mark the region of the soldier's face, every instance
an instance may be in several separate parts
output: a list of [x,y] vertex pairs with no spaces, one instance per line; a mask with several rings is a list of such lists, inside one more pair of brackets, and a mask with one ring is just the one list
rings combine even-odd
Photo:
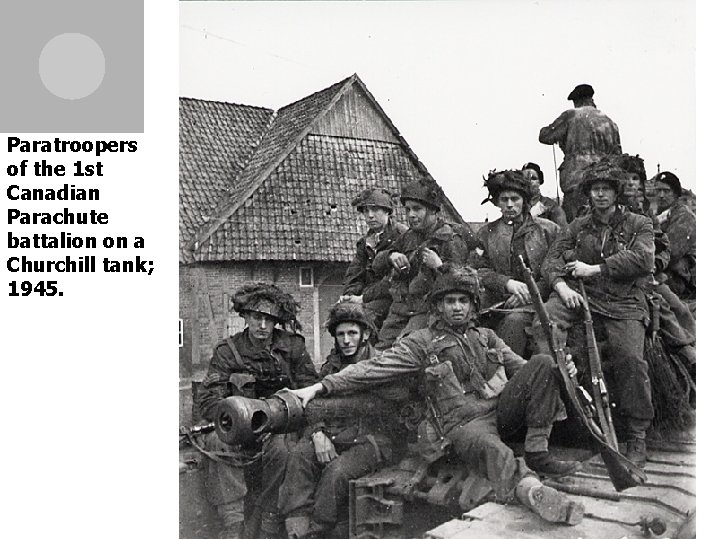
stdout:
[[500,192],[497,198],[497,204],[501,211],[504,219],[514,219],[518,217],[522,214],[523,200],[522,194],[516,191],[509,190],[505,190]]
[[474,305],[469,295],[462,293],[447,293],[438,303],[438,308],[441,318],[449,325],[454,326],[463,325],[469,321],[474,309]]
[[627,178],[624,182],[624,186],[623,190],[624,196],[630,199],[639,197],[642,193],[642,188],[640,176],[636,173],[630,173]]
[[408,198],[404,203],[408,224],[413,229],[423,229],[430,225],[436,214],[433,209],[430,208],[417,201]]
[[538,173],[533,169],[526,169],[522,171],[523,177],[530,182],[531,191],[531,195],[534,197],[540,194],[540,179]]
[[656,198],[658,209],[661,212],[669,208],[676,201],[677,197],[675,193],[669,185],[663,182],[658,181],[655,186]]
[[275,318],[266,314],[254,311],[244,312],[243,316],[247,325],[250,336],[256,340],[263,341],[270,337],[277,322]]
[[342,322],[336,327],[335,334],[336,349],[344,356],[351,356],[355,354],[363,341],[369,338],[369,331],[363,330],[359,324],[351,322]]
[[369,229],[373,231],[380,231],[388,224],[389,214],[388,210],[382,207],[369,205],[362,208],[362,212]]
[[602,180],[594,182],[590,189],[590,197],[592,205],[595,209],[602,210],[608,209],[614,205],[617,198],[617,194],[613,186],[607,181]]

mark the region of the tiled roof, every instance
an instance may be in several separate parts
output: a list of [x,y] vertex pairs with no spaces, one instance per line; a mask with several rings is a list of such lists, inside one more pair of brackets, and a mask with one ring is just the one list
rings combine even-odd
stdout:
[[307,136],[267,179],[195,252],[195,260],[261,260],[350,261],[354,255],[355,243],[366,227],[351,203],[352,198],[364,188],[382,186],[398,194],[401,186],[421,176],[419,169],[399,144],[385,142],[315,135]]
[[[204,145],[198,145],[197,125],[188,126],[181,103],[181,254],[181,262],[205,261],[260,260],[350,261],[352,257],[355,241],[364,228],[350,202],[353,196],[366,187],[380,186],[399,192],[401,186],[409,181],[422,178],[428,172],[357,76],[353,76],[280,109],[275,116],[268,109],[256,109],[255,138],[240,149],[214,149],[218,154],[247,156],[247,150],[254,151],[246,164],[239,156],[233,169],[229,158],[222,163],[229,168],[222,175],[218,165],[215,176],[223,183],[213,188],[207,186],[211,179],[205,168],[219,163],[206,159],[198,162],[193,153],[212,154]],[[379,115],[379,121],[388,126],[400,142],[311,134],[313,123],[328,111],[353,84],[366,95]],[[220,141],[218,133],[224,126],[216,121],[210,128],[218,145],[242,145],[248,141],[241,139]],[[462,219],[450,202],[445,199],[444,210],[454,222]],[[193,108],[188,111],[199,122],[204,121]],[[201,179],[183,179],[183,174],[197,174]],[[204,197],[190,192],[198,187],[205,191]],[[266,130],[258,144],[264,120]],[[183,219],[196,230],[187,225],[183,236]],[[235,118],[246,113],[244,105]],[[193,133],[182,133],[191,126]]]
[[250,196],[267,175],[300,140],[321,112],[327,109],[340,92],[354,77],[354,75],[329,87],[282,108],[278,111],[277,116],[264,136],[262,143],[237,179],[230,195],[217,210],[215,220],[200,230],[197,236],[202,243],[232,213],[243,200]]
[[185,98],[180,98],[179,163],[180,197],[179,214],[181,261],[188,262],[193,258],[186,248],[198,230],[215,213],[217,204],[227,195],[235,177],[244,169],[248,160],[257,146],[273,115],[273,110],[250,106]]

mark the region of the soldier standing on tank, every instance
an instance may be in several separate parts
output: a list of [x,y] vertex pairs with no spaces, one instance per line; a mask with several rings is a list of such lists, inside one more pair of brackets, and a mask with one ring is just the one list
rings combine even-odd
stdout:
[[[614,377],[614,393],[618,406],[618,438],[626,443],[625,456],[639,466],[644,466],[646,458],[645,432],[650,426],[654,415],[647,361],[644,357],[645,328],[649,321],[649,312],[644,290],[653,270],[655,251],[652,219],[631,212],[618,203],[624,172],[607,158],[587,168],[581,188],[591,202],[591,213],[578,218],[562,231],[548,253],[542,269],[553,290],[546,304],[548,314],[557,325],[559,342],[564,343],[569,328],[582,320],[583,297],[578,290],[577,278],[583,279],[594,320],[605,327],[610,338],[605,349]],[[540,352],[549,352],[547,342],[541,338],[534,340]],[[538,318],[533,323],[536,337],[543,334]]]
[[[299,305],[291,296],[272,284],[257,282],[244,284],[232,298],[234,308],[245,320],[248,328],[224,340],[216,346],[205,377],[199,390],[196,403],[203,418],[214,422],[218,403],[227,396],[236,395],[252,398],[266,398],[283,388],[299,388],[317,380],[317,374],[305,346],[305,340],[300,334],[276,327],[281,325],[293,328],[297,326],[296,315]],[[230,454],[242,459],[249,454],[262,452],[262,485],[253,507],[246,504],[247,486],[244,469],[228,463],[220,459],[207,461],[207,490],[210,501],[216,508],[223,524],[222,536],[226,538],[259,537],[254,522],[260,522],[260,534],[269,538],[277,538],[279,533],[279,520],[277,506],[278,489],[283,479],[289,450],[297,438],[296,434],[272,435],[257,447],[229,446],[221,442],[216,433],[212,432],[206,436],[205,449],[214,454]]]
[[573,101],[574,108],[564,112],[551,124],[541,129],[539,135],[539,141],[544,144],[552,145],[558,143],[565,157],[559,168],[560,178],[560,186],[563,192],[562,207],[569,223],[575,218],[579,209],[585,202],[586,198],[580,187],[583,171],[586,167],[607,155],[622,153],[620,138],[617,125],[605,114],[597,109],[593,99],[594,91],[589,84],[579,84],[566,98]]

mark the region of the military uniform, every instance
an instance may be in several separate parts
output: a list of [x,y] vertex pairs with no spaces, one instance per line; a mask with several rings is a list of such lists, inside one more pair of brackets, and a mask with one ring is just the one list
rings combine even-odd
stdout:
[[384,229],[378,233],[369,231],[356,243],[356,255],[345,273],[343,295],[349,295],[362,296],[365,309],[370,313],[376,328],[380,328],[388,312],[392,299],[389,288],[390,282],[373,268],[373,263],[377,254],[388,249],[392,243],[402,234],[409,229],[406,225],[396,222],[390,217]]
[[586,199],[580,188],[583,171],[591,164],[598,161],[605,155],[622,153],[620,138],[617,125],[605,114],[597,109],[593,103],[565,111],[551,124],[540,130],[539,139],[541,143],[550,145],[558,143],[564,154],[564,159],[559,168],[560,185],[564,195],[562,205],[568,221],[572,221]]
[[540,196],[530,202],[530,215],[534,217],[545,219],[554,222],[560,227],[564,227],[567,225],[567,221],[565,213],[561,206],[553,199],[543,195]]
[[[285,480],[280,489],[279,502],[280,511],[287,518],[302,516],[310,517],[322,529],[329,530],[338,525],[343,529],[347,527],[349,484],[350,480],[363,476],[399,457],[403,448],[405,428],[398,422],[398,416],[392,414],[382,418],[361,417],[329,419],[309,426],[303,438],[290,454],[287,466]],[[376,353],[373,347],[366,343],[352,357],[345,356],[333,349],[320,371],[321,376],[337,373],[356,362],[373,357]],[[378,410],[392,410],[396,408],[394,403],[407,397],[407,388],[386,384],[371,390],[378,400]],[[333,443],[338,457],[323,465],[317,461],[311,435],[318,431],[324,432]]]
[[[519,254],[523,257],[537,281],[543,297],[547,298],[550,292],[549,284],[542,278],[540,270],[546,254],[560,229],[554,222],[526,215],[523,220],[508,223],[502,218],[490,223],[479,232],[479,242],[483,252],[481,256],[475,252],[471,253],[468,263],[478,270],[478,274],[487,291],[487,302],[492,305],[509,298],[505,285],[510,279],[524,281],[522,268],[518,259]],[[532,322],[534,311],[531,305],[507,310],[498,310],[493,326],[499,337],[519,355],[525,355],[527,340],[525,330]]]
[[[462,235],[438,216],[435,226],[429,231],[410,229],[403,234],[386,250],[377,254],[373,263],[373,270],[379,275],[391,274],[390,291],[393,300],[387,317],[380,331],[377,347],[381,351],[390,347],[398,337],[412,330],[426,327],[428,310],[425,302],[425,296],[430,290],[435,278],[436,272],[422,264],[421,258],[415,256],[419,249],[427,248],[436,252],[444,263],[448,262],[463,263],[467,257],[468,249]],[[411,265],[406,272],[400,273],[394,270],[390,262],[390,255],[394,252],[399,252],[407,256]]]
[[462,460],[489,479],[499,500],[507,500],[513,497],[515,487],[522,478],[533,475],[522,458],[516,458],[511,449],[502,442],[500,434],[512,435],[524,427],[535,428],[547,433],[553,422],[565,417],[565,409],[560,397],[560,388],[549,356],[538,356],[527,362],[513,352],[492,330],[471,326],[455,328],[438,319],[428,328],[412,332],[380,355],[347,367],[338,373],[326,376],[321,380],[325,391],[330,394],[367,389],[382,383],[405,378],[419,372],[424,379],[423,391],[430,405],[423,427],[434,426],[439,435],[452,442],[455,451]]
[[[608,224],[604,224],[597,219],[594,212],[576,219],[562,232],[547,254],[543,270],[553,288],[560,279],[565,279],[571,288],[577,287],[574,280],[565,276],[564,266],[568,261],[577,260],[591,265],[600,264],[601,274],[584,280],[590,307],[595,319],[603,322],[610,338],[605,349],[609,358],[606,365],[614,375],[614,395],[618,405],[618,412],[622,419],[619,434],[625,433],[628,438],[644,439],[644,433],[654,417],[647,363],[643,357],[645,330],[649,317],[644,288],[651,275],[654,263],[654,244],[652,220],[630,212],[618,205]],[[546,304],[548,314],[557,324],[560,340],[564,341],[568,329],[582,318],[582,309],[571,310],[566,307],[557,293],[553,291]],[[547,350],[547,342],[538,339],[539,350]],[[534,325],[540,325],[536,318]]]
[[[297,388],[316,382],[317,375],[306,349],[303,337],[278,328],[273,330],[271,345],[267,349],[254,346],[246,329],[222,342],[216,347],[207,372],[198,393],[197,405],[202,416],[208,420],[214,420],[218,402],[231,395],[240,395],[252,398],[266,398],[284,387]],[[295,434],[271,436],[262,444],[262,448],[250,448],[246,450],[262,451],[262,487],[254,503],[261,516],[263,530],[268,534],[277,534],[278,521],[277,502],[277,493],[284,476],[289,448],[293,447]],[[225,507],[234,504],[242,508],[247,490],[247,485],[244,470],[224,463],[210,460],[207,464],[207,492],[211,503],[219,507]],[[224,445],[214,432],[206,436],[206,449],[215,452],[240,453],[243,449],[238,446]],[[252,509],[246,507],[245,512],[249,516]]]
[[670,243],[670,260],[665,273],[667,277],[666,285],[683,300],[694,300],[696,287],[695,283],[696,261],[696,218],[692,211],[680,201],[676,201],[671,207],[658,215],[661,228],[668,236]]

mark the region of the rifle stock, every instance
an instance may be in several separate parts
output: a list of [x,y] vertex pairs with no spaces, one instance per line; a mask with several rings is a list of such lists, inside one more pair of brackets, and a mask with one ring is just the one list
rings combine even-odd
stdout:
[[[546,337],[562,379],[563,389],[568,402],[583,425],[597,445],[613,485],[617,491],[643,484],[647,478],[643,470],[623,456],[617,450],[617,446],[613,447],[606,435],[597,425],[592,418],[592,413],[582,405],[578,393],[588,395],[567,370],[566,355],[563,346],[558,343],[554,329],[554,324],[550,319],[544,304],[537,285],[531,272],[520,255],[518,255],[523,271],[524,280],[530,292],[535,310],[542,325]],[[598,403],[595,408],[602,405]]]
[[598,416],[603,432],[606,436],[609,444],[613,449],[617,450],[618,444],[613,422],[607,388],[603,374],[601,365],[601,361],[593,326],[592,316],[589,307],[588,299],[583,282],[579,280],[580,291],[583,298],[583,316],[585,328],[588,356],[588,363],[590,368],[593,397],[599,408],[597,412]]

